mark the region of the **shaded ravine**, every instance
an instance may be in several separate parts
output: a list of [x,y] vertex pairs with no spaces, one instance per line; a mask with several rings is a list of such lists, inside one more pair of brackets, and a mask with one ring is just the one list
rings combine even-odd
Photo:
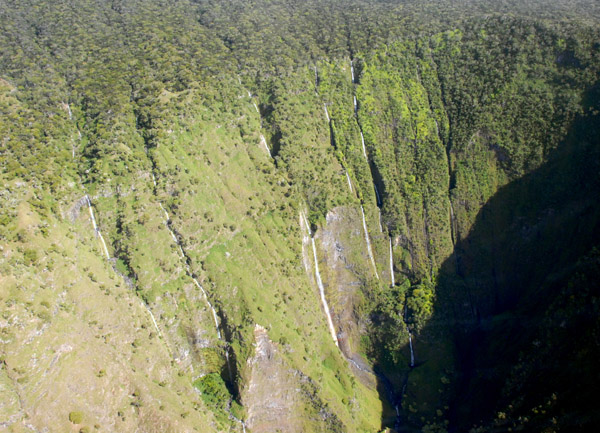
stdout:
[[[359,128],[363,155],[369,167],[372,178],[374,191],[379,215],[379,222],[380,232],[383,233],[383,227],[381,219],[381,208],[384,204],[378,188],[373,171],[374,167],[369,161],[362,127],[359,121],[359,116],[358,103],[355,92],[353,98],[355,116],[357,124]],[[397,395],[392,384],[381,371],[375,371],[375,373],[381,380],[388,394],[388,399],[394,407],[396,412],[396,418],[395,429],[398,430],[401,424],[401,417],[400,408],[402,404],[402,398],[405,393],[410,372],[410,369],[406,375],[402,389],[401,394]],[[402,318],[408,334],[409,340],[410,360],[409,369],[415,368],[415,354],[413,344],[413,338],[407,323],[405,313]],[[393,250],[392,239],[390,236],[389,243],[389,260],[391,287],[395,286],[395,277],[393,267]],[[361,206],[366,240],[370,250],[370,243],[368,239],[368,233],[365,220],[363,207]],[[354,74],[353,59],[350,60],[351,70],[351,80],[354,85],[358,84]],[[371,253],[371,258],[373,265],[376,271],[375,262]],[[356,86],[354,86],[354,93],[356,90]]]

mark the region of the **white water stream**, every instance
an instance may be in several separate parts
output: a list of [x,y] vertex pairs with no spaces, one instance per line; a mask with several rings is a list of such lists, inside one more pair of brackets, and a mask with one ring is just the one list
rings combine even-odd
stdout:
[[374,181],[374,183],[373,183],[376,196],[376,201],[378,206],[380,206],[382,202],[381,199],[381,197],[378,190],[377,186]]
[[312,246],[315,264],[315,275],[321,298],[322,303],[327,317],[328,324],[332,338],[335,344],[339,347],[339,345],[334,325],[331,316],[327,301],[325,297],[324,288],[321,278],[318,265],[318,260],[314,238],[315,237],[311,237]]
[[381,215],[381,210],[382,209],[378,208],[378,218],[380,233],[383,233],[383,229]]
[[362,148],[364,157],[368,162],[368,158],[367,156],[365,143],[363,134],[361,129],[360,133]]
[[330,119],[327,107],[327,106],[325,103],[323,104],[326,117],[328,124],[330,121]]
[[154,315],[148,306],[148,305],[143,302],[144,301],[140,299],[140,302],[141,304],[146,310],[149,314],[157,332],[160,338],[161,337],[162,339],[162,334],[155,319],[155,317]]
[[[193,277],[189,266],[186,261],[186,266],[187,272],[190,277],[196,286],[200,289],[207,304],[212,314],[215,325],[216,332],[219,340],[222,340],[222,336],[218,319],[217,313],[209,299],[206,292],[203,287],[198,281],[195,277]],[[168,213],[159,201],[159,205],[164,214],[165,218],[165,224],[174,241],[178,247],[182,258],[185,262],[186,257],[179,241],[169,224],[171,221]]]
[[353,96],[354,110],[356,114],[357,112],[357,101],[356,96]]
[[102,244],[103,248],[103,250],[108,260],[109,258],[110,260],[110,255],[108,251],[107,246],[101,233],[96,222],[96,221],[91,203],[91,202],[88,195],[85,195],[88,205],[88,207],[93,226],[95,232],[99,238]]
[[414,367],[415,363],[414,353],[412,341],[412,335],[408,329],[408,327],[407,326],[407,330],[409,337],[410,357],[411,355],[410,362],[410,366],[411,368]]
[[373,254],[369,237],[368,230],[366,223],[366,220],[363,207],[361,204],[361,209],[363,225],[364,230],[365,234],[365,238],[367,246],[367,249],[368,255],[373,266],[376,277],[379,279],[375,262]]
[[315,241],[312,235],[308,221],[305,214],[301,214],[301,219],[303,219],[309,235],[311,239],[312,246],[315,266],[315,276],[319,290],[322,304],[325,312],[330,333],[335,344],[339,348],[337,336],[330,312],[330,310],[325,296],[323,283],[321,278],[318,264],[318,260]]
[[264,146],[268,153],[271,158],[272,156],[271,152],[268,146],[265,138],[263,134],[260,134],[260,138],[261,142]]
[[345,173],[347,180],[349,188],[351,193],[353,192],[353,190],[350,178],[348,172],[346,171]]
[[354,69],[353,65],[353,61],[351,59],[350,63],[351,69],[351,78],[353,84],[355,82]]
[[395,284],[395,279],[393,265],[393,252],[392,243],[392,239],[390,236],[389,241],[389,255],[390,259],[389,262],[390,268],[391,286],[393,287]]

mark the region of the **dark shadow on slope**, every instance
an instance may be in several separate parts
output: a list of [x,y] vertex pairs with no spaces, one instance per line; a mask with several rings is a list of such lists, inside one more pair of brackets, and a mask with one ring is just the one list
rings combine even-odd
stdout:
[[[439,339],[452,338],[455,349],[455,367],[459,377],[450,408],[451,431],[466,431],[474,425],[507,426],[519,416],[529,416],[525,430],[543,430],[554,416],[566,431],[591,428],[600,418],[592,402],[600,381],[594,365],[600,354],[600,339],[591,337],[589,329],[596,329],[599,320],[585,308],[566,310],[563,321],[554,324],[550,319],[570,281],[583,268],[576,264],[600,243],[600,86],[596,85],[585,94],[585,113],[574,121],[565,140],[540,168],[500,189],[481,209],[469,234],[456,245],[453,255],[443,264],[439,274],[435,312],[420,336],[433,346]],[[585,294],[592,303],[599,298],[598,282],[592,279]],[[499,420],[498,413],[512,407],[511,411]],[[537,419],[533,409],[540,404],[550,406],[539,409]],[[535,353],[552,355],[535,361]],[[557,402],[546,402],[553,394]]]

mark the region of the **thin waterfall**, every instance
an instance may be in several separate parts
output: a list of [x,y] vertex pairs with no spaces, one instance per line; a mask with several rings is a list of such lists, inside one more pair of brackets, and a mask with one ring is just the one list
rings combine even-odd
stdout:
[[265,138],[263,134],[261,132],[260,136],[260,140],[261,142],[264,146],[268,153],[271,158],[272,156],[271,152],[268,146]]
[[350,61],[351,71],[351,77],[352,83],[355,83],[354,69],[353,64],[353,60]]
[[318,265],[318,260],[314,238],[315,237],[311,237],[312,246],[315,264],[315,275],[321,298],[322,303],[326,314],[328,324],[332,338],[335,344],[339,347],[339,345],[334,325],[331,316],[327,301],[325,297],[324,288],[321,278]]
[[380,233],[383,233],[382,219],[381,216],[381,210],[382,209],[378,208],[378,218]]
[[345,174],[349,188],[351,193],[353,193],[353,190],[351,182],[349,175],[347,171],[345,171]]
[[327,106],[325,103],[323,104],[326,117],[328,124],[330,121],[330,119],[327,107]]
[[366,152],[366,148],[365,144],[364,137],[362,130],[360,130],[361,141],[363,153],[365,160],[369,161],[368,160],[367,154]]
[[306,216],[301,214],[301,218],[304,219],[305,225],[308,231],[309,235],[311,239],[314,259],[315,265],[315,276],[319,290],[322,304],[325,312],[330,333],[335,344],[339,349],[339,344],[327,301],[325,295],[324,288],[320,274],[318,263],[318,259],[317,254],[315,241],[310,229]]
[[179,254],[181,258],[185,260],[185,255],[179,240],[172,229],[170,225],[171,221],[169,216],[167,212],[163,206],[161,202],[159,202],[159,205],[165,216],[165,225],[167,228],[170,234],[178,249]]
[[415,360],[413,347],[412,340],[412,335],[410,331],[407,326],[407,330],[409,338],[410,356],[410,367],[413,368],[415,364]]
[[62,103],[66,106],[69,118],[69,120],[72,120],[72,116],[73,117],[71,109],[69,104],[67,103]]
[[88,207],[93,226],[95,232],[99,238],[102,244],[103,248],[103,250],[108,260],[109,258],[110,260],[110,255],[108,251],[107,246],[101,233],[96,222],[96,221],[91,203],[91,202],[88,195],[86,195],[86,200],[88,204]]
[[371,247],[371,244],[369,238],[368,230],[367,228],[365,215],[363,206],[361,204],[361,209],[363,225],[364,230],[365,234],[365,238],[367,246],[367,252],[373,266],[376,277],[379,279],[375,262]]
[[[212,313],[215,324],[216,331],[219,339],[222,340],[222,335],[220,329],[218,318],[216,311],[208,298],[207,294],[202,286],[192,274],[188,264],[186,263],[187,272],[190,277],[196,286],[200,289],[207,304]],[[160,201],[159,205],[164,214],[165,218],[165,224],[174,241],[177,245],[181,254],[183,260],[187,259],[181,247],[179,240],[170,226],[171,220],[167,212]]]
[[[159,205],[165,216],[165,224],[178,248],[181,257],[185,263],[187,275],[191,278],[195,285],[199,288],[202,293],[206,303],[211,311],[215,326],[215,329],[219,340],[223,340],[217,313],[209,299],[207,293],[203,287],[193,275],[189,266],[187,258],[178,239],[170,226],[171,220],[167,212],[160,201]],[[225,355],[230,379],[233,379],[229,357],[228,348],[225,348]]]
[[353,97],[354,109],[355,113],[357,113],[357,100],[355,94]]
[[382,204],[381,196],[380,195],[377,186],[375,182],[373,182],[374,189],[376,197],[376,200],[377,206],[381,206]]
[[203,287],[198,281],[195,277],[191,277],[195,285],[200,289],[207,304],[212,313],[213,319],[215,324],[215,328],[217,333],[218,339],[222,340],[222,335],[220,329],[218,318],[216,311],[212,305],[212,304],[208,298],[207,294]]
[[391,285],[392,287],[395,286],[395,279],[393,265],[393,252],[392,243],[392,239],[390,236],[389,241],[389,259],[390,257],[389,263],[390,267]]
[[158,336],[162,338],[162,334],[155,319],[155,317],[151,310],[149,308],[147,304],[145,304],[140,298],[140,302],[141,304],[146,310],[149,314],[156,330],[157,330]]
[[260,111],[256,103],[254,101],[252,102],[254,107],[258,114],[259,113],[260,115]]

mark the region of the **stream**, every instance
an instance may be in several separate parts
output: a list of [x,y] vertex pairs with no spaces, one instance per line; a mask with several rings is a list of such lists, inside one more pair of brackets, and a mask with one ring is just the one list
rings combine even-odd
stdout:
[[379,276],[377,272],[377,269],[373,254],[369,237],[368,230],[365,217],[364,209],[362,205],[361,204],[361,209],[363,226],[365,235],[365,238],[367,246],[367,250],[369,258],[373,266],[376,277],[379,279]]
[[86,193],[86,199],[87,203],[94,230],[96,234],[99,238],[102,244],[103,250],[106,256],[106,258],[110,260],[110,255],[108,251],[107,246],[101,233],[99,229],[95,218],[94,213],[89,196]]
[[339,349],[339,344],[336,331],[334,326],[327,301],[325,295],[324,288],[320,274],[318,263],[318,259],[317,254],[315,241],[306,217],[305,214],[301,214],[301,218],[304,220],[307,231],[311,240],[314,260],[315,266],[315,276],[319,290],[322,304],[323,308],[325,312],[330,333],[335,344]]

